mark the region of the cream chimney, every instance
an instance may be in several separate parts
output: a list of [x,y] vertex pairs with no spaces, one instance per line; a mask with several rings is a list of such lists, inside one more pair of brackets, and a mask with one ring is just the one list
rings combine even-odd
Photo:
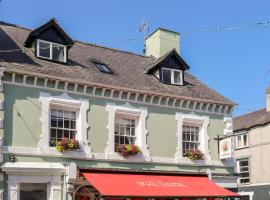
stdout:
[[270,88],[268,88],[266,94],[266,111],[269,112],[270,110]]
[[162,56],[173,49],[177,49],[176,50],[180,55],[180,34],[177,32],[172,31],[160,28],[157,29],[157,30],[153,32],[150,36],[146,38],[145,43],[145,50],[146,56],[153,56],[157,58],[161,57]]

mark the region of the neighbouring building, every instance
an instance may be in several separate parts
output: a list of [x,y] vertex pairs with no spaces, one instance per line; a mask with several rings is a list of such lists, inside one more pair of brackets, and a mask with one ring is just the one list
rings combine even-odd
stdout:
[[217,135],[232,134],[232,120],[231,115],[234,103],[204,84],[188,72],[189,67],[180,55],[179,33],[159,28],[146,39],[146,56],[72,40],[59,24],[53,19],[34,30],[2,22],[0,24],[0,64],[1,68],[0,113],[0,122],[2,177],[0,186],[2,198],[10,200],[46,200],[72,200],[135,198],[169,198],[206,200],[235,198],[236,184],[237,178],[234,174],[235,163],[229,159],[219,160]]
[[250,113],[237,117],[233,119],[233,124],[235,143],[234,158],[236,159],[237,167],[237,172],[239,173],[238,184],[238,192],[245,197],[246,200],[265,200],[270,199],[270,172],[269,168],[270,164],[270,89],[267,89],[266,108]]

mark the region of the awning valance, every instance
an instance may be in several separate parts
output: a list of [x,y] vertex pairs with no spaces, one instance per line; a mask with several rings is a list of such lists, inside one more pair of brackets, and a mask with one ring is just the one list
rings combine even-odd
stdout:
[[107,197],[235,197],[239,195],[219,186],[210,180],[205,176],[162,175],[142,174],[131,174],[109,173],[94,173],[91,172],[87,173],[82,173],[87,180],[102,196]]

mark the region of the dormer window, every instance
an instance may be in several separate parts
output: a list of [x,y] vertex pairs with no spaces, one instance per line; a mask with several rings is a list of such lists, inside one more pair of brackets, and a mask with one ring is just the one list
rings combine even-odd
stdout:
[[173,69],[167,68],[162,68],[162,82],[165,83],[179,85],[183,85],[183,74],[182,70]]
[[66,58],[66,46],[64,45],[59,44],[42,40],[38,39],[37,42],[37,57],[43,58],[59,62],[63,62],[65,63],[67,59]]

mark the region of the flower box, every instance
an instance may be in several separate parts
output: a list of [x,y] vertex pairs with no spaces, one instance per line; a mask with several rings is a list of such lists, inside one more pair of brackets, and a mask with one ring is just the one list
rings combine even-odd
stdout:
[[116,151],[117,152],[122,156],[125,158],[129,157],[129,156],[141,154],[141,151],[139,147],[133,144],[134,145],[130,145],[126,144],[127,145],[116,145],[115,149]]
[[184,156],[190,159],[191,160],[202,160],[204,159],[204,155],[200,150],[196,149],[197,150],[188,150],[185,154]]
[[55,147],[57,151],[62,152],[66,150],[74,150],[79,149],[79,144],[78,140],[66,138],[63,138],[62,140],[55,142]]

